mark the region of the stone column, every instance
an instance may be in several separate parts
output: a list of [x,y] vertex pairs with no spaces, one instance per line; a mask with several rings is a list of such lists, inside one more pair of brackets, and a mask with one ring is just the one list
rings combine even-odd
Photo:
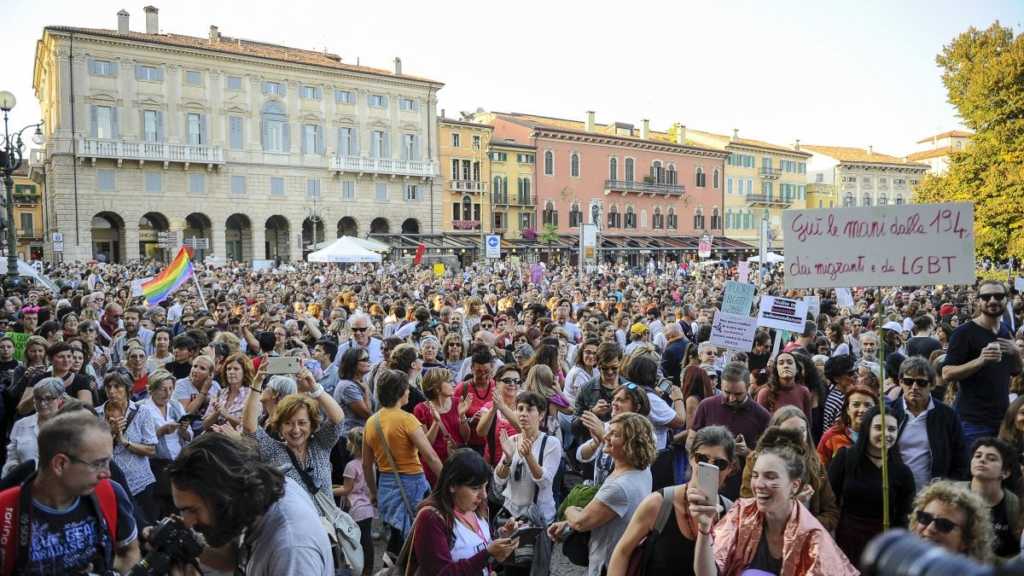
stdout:
[[219,262],[223,262],[227,260],[226,239],[226,218],[216,217],[211,217],[210,240],[210,250],[209,255],[213,257]]
[[261,260],[266,259],[265,242],[266,237],[265,230],[265,218],[257,217],[250,216],[251,224],[251,236],[252,240],[251,249],[251,260]]

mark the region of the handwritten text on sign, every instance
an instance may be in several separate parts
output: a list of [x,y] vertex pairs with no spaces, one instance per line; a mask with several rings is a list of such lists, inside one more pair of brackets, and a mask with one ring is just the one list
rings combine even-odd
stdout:
[[973,284],[975,278],[973,205],[967,203],[937,204],[806,210],[786,210],[783,215],[785,258],[785,283],[787,288],[804,288],[862,286],[897,286],[943,284]]

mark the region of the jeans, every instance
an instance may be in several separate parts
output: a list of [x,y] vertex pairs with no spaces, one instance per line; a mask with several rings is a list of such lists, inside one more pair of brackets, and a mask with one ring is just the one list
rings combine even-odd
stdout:
[[967,461],[969,462],[972,456],[971,451],[972,446],[975,441],[981,438],[998,436],[998,427],[989,425],[978,424],[962,421],[963,435],[965,447],[967,451]]

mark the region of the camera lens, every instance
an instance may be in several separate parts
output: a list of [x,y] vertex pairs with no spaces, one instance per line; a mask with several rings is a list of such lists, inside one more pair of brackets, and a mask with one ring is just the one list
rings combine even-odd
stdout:
[[952,554],[942,548],[924,541],[904,530],[892,530],[873,539],[866,547],[861,557],[862,575],[867,576],[985,576],[993,573],[990,568],[977,564],[964,556]]

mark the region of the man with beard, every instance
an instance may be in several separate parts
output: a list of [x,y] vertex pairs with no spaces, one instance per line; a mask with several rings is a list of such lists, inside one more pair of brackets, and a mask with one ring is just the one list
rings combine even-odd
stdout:
[[[730,362],[724,368],[721,375],[721,393],[708,397],[701,401],[696,410],[690,430],[695,431],[707,426],[724,426],[736,437],[736,454],[739,460],[738,470],[742,470],[745,463],[745,458],[767,427],[771,416],[769,412],[750,397],[747,387],[750,377],[749,371],[741,362]],[[723,495],[732,499],[739,497],[741,474],[733,474],[720,490]]]
[[970,321],[956,328],[951,335],[942,376],[945,381],[959,381],[957,408],[964,430],[964,444],[969,447],[980,437],[997,436],[999,423],[1008,409],[1009,385],[1011,377],[1020,373],[1022,368],[1021,357],[1013,342],[1011,332],[1001,322],[1008,296],[1007,288],[1003,283],[993,280],[981,281],[977,290],[976,309],[979,313]]
[[185,525],[202,534],[207,545],[199,559],[212,568],[233,572],[237,567],[248,576],[295,574],[314,576],[334,576],[334,567],[330,542],[322,524],[314,520],[320,515],[304,488],[275,467],[261,462],[255,452],[230,437],[216,433],[207,433],[183,449],[178,458],[167,468],[174,502]]
[[141,326],[141,322],[144,312],[141,308],[128,308],[123,315],[125,333],[115,338],[111,348],[111,362],[113,366],[121,366],[126,358],[126,350],[129,340],[137,340],[143,347],[148,357],[154,353],[153,341],[154,337],[154,331]]

